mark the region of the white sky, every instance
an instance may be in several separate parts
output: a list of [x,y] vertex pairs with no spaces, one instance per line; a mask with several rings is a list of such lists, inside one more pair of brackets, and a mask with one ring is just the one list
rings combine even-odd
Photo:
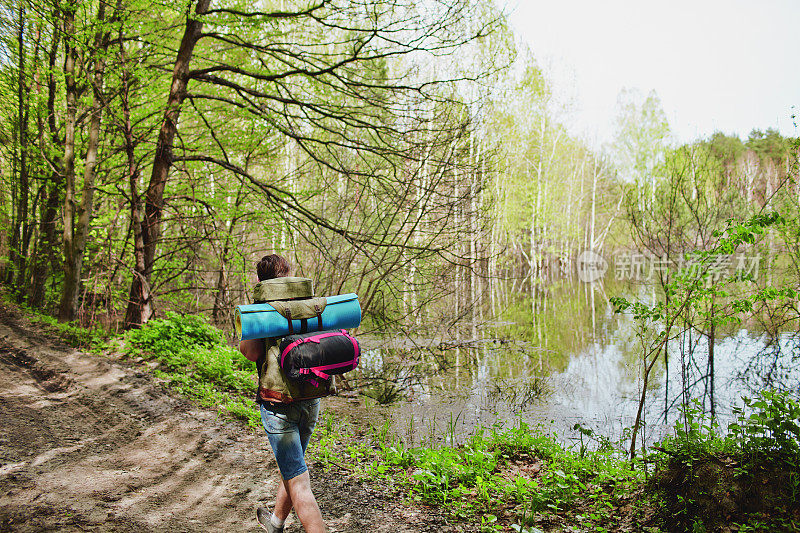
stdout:
[[568,120],[574,131],[600,142],[610,140],[617,96],[622,87],[639,89],[645,95],[654,89],[658,94],[677,141],[687,142],[719,130],[729,134],[734,133],[745,139],[752,129],[774,127],[787,137],[800,135],[790,118],[794,110],[800,111],[800,1],[796,0],[512,0],[496,0],[509,12],[511,22],[519,37],[526,42],[561,96],[573,99],[574,109]]

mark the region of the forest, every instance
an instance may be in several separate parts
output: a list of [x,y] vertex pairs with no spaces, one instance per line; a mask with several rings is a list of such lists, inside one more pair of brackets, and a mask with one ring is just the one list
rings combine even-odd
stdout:
[[[251,303],[256,261],[270,252],[287,256],[298,274],[314,279],[317,294],[358,293],[364,319],[357,333],[367,339],[401,338],[404,349],[376,353],[381,364],[365,367],[350,385],[378,405],[430,391],[432,372],[465,368],[475,381],[486,363],[476,345],[524,341],[523,357],[499,363],[490,373],[531,377],[520,386],[530,397],[549,372],[568,372],[567,344],[578,353],[597,342],[598,322],[606,311],[627,317],[628,330],[610,344],[625,345],[623,372],[634,385],[635,415],[625,433],[624,456],[645,460],[653,443],[647,418],[690,426],[692,404],[712,423],[739,408],[720,399],[720,343],[746,330],[756,336],[740,376],[750,393],[797,401],[800,352],[800,139],[754,128],[746,139],[723,132],[677,144],[657,94],[625,89],[619,94],[613,140],[599,145],[576,135],[567,124],[569,109],[530,50],[515,36],[504,12],[493,0],[198,0],[183,2],[40,0],[3,0],[0,4],[0,279],[6,299],[31,312],[108,337],[146,332],[148,324],[196,314],[231,338],[234,306]],[[601,279],[586,280],[585,257],[595,258]],[[645,407],[662,382],[658,409]],[[585,321],[574,306],[591,308]]]
[[[432,323],[439,312],[452,324],[487,290],[488,280],[569,276],[579,251],[638,248],[663,257],[711,247],[712,234],[733,216],[742,220],[768,209],[797,207],[796,143],[772,130],[754,130],[745,141],[721,133],[675,148],[657,94],[620,93],[616,139],[598,150],[571,135],[559,120],[563,111],[531,53],[516,43],[502,13],[490,2],[437,1],[426,7],[395,0],[386,2],[267,2],[261,12],[243,12],[235,2],[218,6],[82,3],[12,2],[3,7],[2,139],[2,279],[18,301],[83,324],[98,323],[114,330],[137,327],[168,310],[209,315],[217,325],[229,325],[232,306],[248,301],[255,260],[268,251],[287,254],[301,273],[317,280],[319,293],[354,291],[360,295],[370,330],[385,331],[416,317]],[[667,225],[666,240],[653,238]]]

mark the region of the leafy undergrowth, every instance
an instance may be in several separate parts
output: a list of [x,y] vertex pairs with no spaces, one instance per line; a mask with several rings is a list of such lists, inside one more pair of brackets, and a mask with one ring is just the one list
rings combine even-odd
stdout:
[[650,486],[664,501],[660,514],[669,531],[714,531],[729,528],[739,531],[800,531],[800,405],[785,394],[764,390],[755,400],[744,399],[744,407],[737,409],[738,421],[729,425],[725,433],[705,419],[695,406],[685,410],[682,424],[675,427],[675,435],[662,442],[653,456],[658,466]]
[[391,435],[386,427],[372,429],[370,439],[354,438],[353,429],[348,423],[328,416],[319,427],[319,441],[311,453],[318,462],[345,466],[356,476],[366,479],[383,478],[413,500],[441,508],[454,520],[470,524],[482,531],[617,531],[621,529],[641,531],[660,531],[655,525],[656,500],[644,492],[643,470],[634,468],[608,448],[595,451],[565,449],[549,434],[520,422],[515,428],[478,429],[463,445],[455,446],[406,448],[401,440]]
[[704,422],[696,409],[688,408],[674,434],[658,445],[643,461],[630,462],[606,440],[594,451],[582,446],[565,450],[553,436],[520,422],[516,428],[480,429],[461,446],[408,447],[385,426],[372,428],[366,439],[348,423],[328,415],[318,431],[319,440],[312,453],[319,462],[334,464],[363,479],[381,478],[413,500],[441,508],[452,518],[485,532],[496,531],[538,532],[547,531],[620,531],[665,532],[760,531],[767,532],[800,531],[800,406],[786,395],[765,391],[756,400],[746,400],[737,421],[725,431]]
[[239,351],[226,345],[222,331],[208,324],[201,316],[167,313],[167,318],[149,321],[143,328],[129,331],[125,335],[125,350],[128,356],[137,356],[156,363],[153,372],[156,377],[166,380],[171,387],[205,407],[215,408],[247,423],[252,428],[261,428],[260,416],[253,401],[255,383],[252,377],[255,365],[244,357]]
[[[28,308],[22,307],[31,323],[39,325],[45,332],[56,336],[73,347],[97,353],[102,352],[108,345],[108,341],[113,337],[112,333],[99,327],[89,328],[82,327],[77,321],[61,323],[56,318]],[[13,305],[18,304],[5,300]]]

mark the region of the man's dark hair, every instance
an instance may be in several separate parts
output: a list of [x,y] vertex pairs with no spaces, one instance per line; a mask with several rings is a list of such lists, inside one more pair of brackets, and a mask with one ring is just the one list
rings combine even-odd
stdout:
[[290,265],[286,259],[276,254],[272,254],[265,256],[257,263],[256,268],[259,281],[261,281],[274,278],[287,276],[290,271]]

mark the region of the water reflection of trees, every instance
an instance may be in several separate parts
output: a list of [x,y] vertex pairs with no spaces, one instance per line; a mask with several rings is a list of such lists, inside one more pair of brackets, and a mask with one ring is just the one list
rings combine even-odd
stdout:
[[746,364],[739,372],[736,377],[750,393],[754,395],[765,388],[796,395],[800,393],[800,374],[798,370],[800,366],[800,333],[794,332],[775,336],[764,336],[763,347],[747,360]]
[[[487,293],[470,307],[461,299],[462,320],[453,326],[394,345],[383,345],[374,352],[380,364],[364,364],[357,384],[364,394],[379,403],[412,402],[431,405],[429,414],[417,414],[417,424],[429,423],[432,411],[444,423],[443,410],[459,418],[460,424],[487,423],[522,415],[529,419],[563,417],[566,432],[573,422],[593,424],[603,432],[619,435],[626,419],[630,424],[642,370],[641,341],[654,331],[638,330],[634,320],[614,314],[604,294],[625,294],[644,300],[660,298],[659,289],[650,285],[615,284],[595,285],[563,280],[546,283],[486,281]],[[780,390],[797,390],[796,370],[800,364],[799,336],[778,331],[794,323],[787,314],[771,323],[766,318],[778,316],[774,310],[742,323],[720,324],[716,330],[713,355],[709,353],[709,337],[700,317],[687,315],[681,324],[680,333],[669,343],[668,366],[661,359],[653,370],[653,388],[643,417],[645,438],[656,439],[677,419],[679,407],[697,399],[705,410],[725,419],[739,396],[770,387]],[[742,326],[761,332],[770,323],[774,336],[763,333],[748,334]],[[491,311],[491,301],[501,312],[495,316]],[[473,417],[463,415],[464,409],[474,409]],[[713,357],[717,365],[712,373],[709,360]]]
[[[646,403],[641,422],[646,441],[676,421],[680,408],[696,400],[711,417],[724,418],[741,395],[769,388],[800,393],[798,385],[800,314],[797,295],[770,296],[772,288],[800,287],[800,231],[795,217],[770,227],[759,237],[742,241],[732,252],[752,254],[762,259],[763,271],[729,280],[728,273],[700,273],[707,280],[695,287],[700,296],[684,309],[673,308],[665,343],[657,342],[657,333],[665,328],[665,316],[642,324],[613,314],[608,296],[623,296],[652,306],[681,296],[665,291],[679,271],[690,272],[695,258],[718,247],[734,217],[744,222],[773,211],[798,213],[800,183],[788,181],[796,172],[785,149],[778,154],[786,170],[757,178],[740,175],[736,161],[719,157],[714,140],[667,151],[643,183],[630,183],[623,202],[629,235],[614,234],[627,249],[634,249],[669,266],[656,270],[650,280],[623,283],[608,275],[592,284],[576,281],[573,258],[580,242],[543,229],[555,227],[540,216],[538,202],[524,225],[513,226],[507,249],[471,270],[457,267],[448,281],[454,283],[453,297],[440,305],[434,321],[442,325],[427,349],[418,348],[402,356],[407,364],[415,363],[421,378],[409,388],[432,401],[490,411],[495,418],[502,409],[513,415],[546,407],[555,416],[593,416],[628,420],[640,399]],[[460,399],[436,400],[438,391],[461,391]],[[721,255],[703,259],[724,262],[731,257]],[[769,156],[763,156],[764,168],[774,168]],[[642,393],[650,379],[650,393]],[[591,408],[592,401],[603,407]]]
[[[446,411],[464,424],[484,424],[517,416],[570,419],[564,430],[593,416],[614,426],[618,437],[637,402],[643,369],[642,344],[658,330],[651,324],[642,326],[613,313],[606,294],[625,294],[643,301],[657,301],[665,296],[658,284],[580,283],[572,279],[541,280],[528,278],[504,281],[487,279],[475,284],[484,288],[473,302],[470,283],[450,312],[458,312],[459,320],[442,323],[440,329],[416,337],[410,347],[381,349],[381,371],[361,374],[365,394],[380,402],[404,399],[427,403],[434,414],[416,415],[419,424]],[[786,284],[787,276],[773,267],[768,276],[727,285],[731,295],[711,298],[680,317],[674,334],[652,368],[652,386],[642,420],[644,441],[658,438],[679,416],[679,407],[697,400],[705,411],[725,419],[740,396],[768,388],[799,392],[797,370],[800,365],[800,350],[797,329],[799,315],[796,299],[789,302],[760,301],[744,319],[721,321],[719,317],[732,317],[734,302],[769,287],[768,282]],[[588,407],[592,401],[602,404],[601,410]],[[772,261],[780,261],[780,255],[772,253]]]

